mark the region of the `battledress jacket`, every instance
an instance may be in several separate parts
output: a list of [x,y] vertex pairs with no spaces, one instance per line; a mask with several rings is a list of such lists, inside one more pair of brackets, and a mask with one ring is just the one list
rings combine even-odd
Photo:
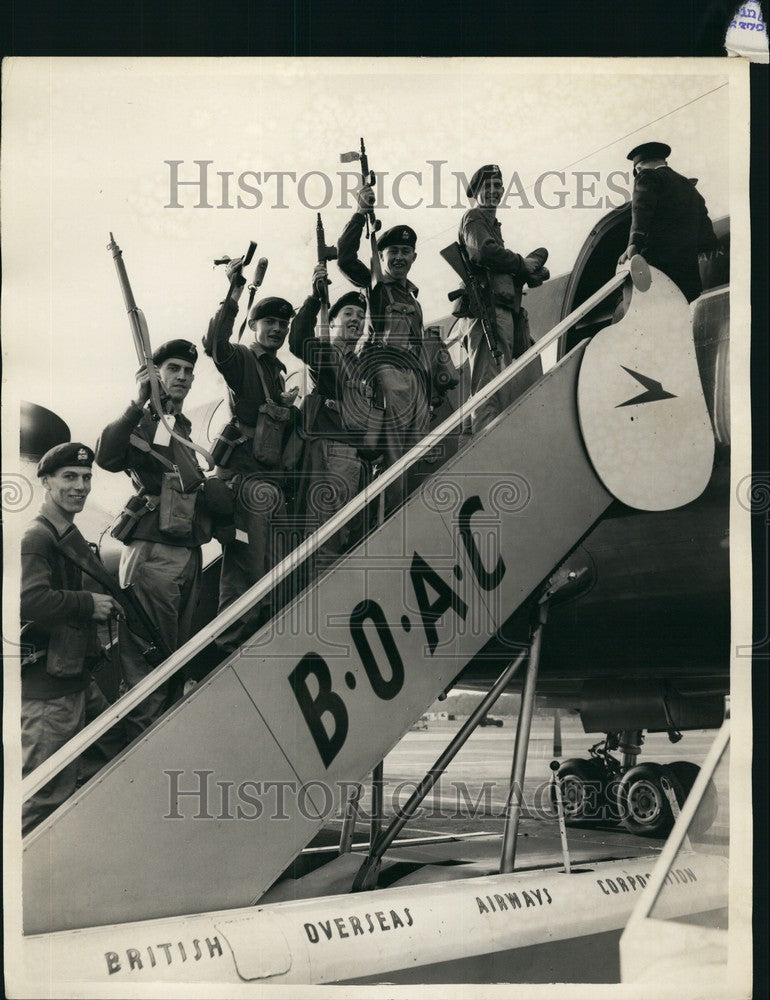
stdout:
[[[81,571],[58,551],[55,538],[61,537],[55,527],[39,514],[25,531],[21,545],[21,621],[29,624],[22,637],[22,697],[48,700],[85,690],[92,676],[86,665],[86,656],[97,656],[100,647],[95,623],[92,619],[95,604],[92,594],[84,589]],[[73,628],[80,641],[63,644],[63,653],[69,652],[67,665],[75,669],[80,666],[80,672],[66,677],[54,677],[47,672],[45,651],[53,634],[65,627]],[[41,653],[33,662],[24,662]],[[73,525],[69,531],[78,531]]]

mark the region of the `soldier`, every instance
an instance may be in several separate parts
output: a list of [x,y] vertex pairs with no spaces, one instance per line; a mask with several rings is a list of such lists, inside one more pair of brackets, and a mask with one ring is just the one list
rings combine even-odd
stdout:
[[[293,354],[307,365],[314,387],[313,391],[303,402],[300,434],[306,439],[294,505],[304,522],[307,534],[312,533],[356,495],[365,483],[368,467],[359,450],[361,443],[361,432],[346,425],[343,414],[343,397],[348,383],[356,377],[357,360],[354,352],[362,332],[366,311],[366,300],[359,291],[348,291],[330,307],[328,339],[324,339],[325,332],[316,331],[316,322],[321,306],[321,284],[327,281],[326,266],[319,263],[313,273],[312,293],[297,312],[289,331],[289,347]],[[347,546],[351,528],[347,524],[324,545],[323,551],[333,557]]]
[[[247,319],[255,338],[249,346],[229,343],[245,280],[242,275],[242,257],[229,262],[226,271],[232,290],[210,322],[203,346],[228,384],[231,419],[221,433],[214,450],[218,477],[229,484],[235,500],[235,538],[224,546],[219,595],[219,611],[243,594],[279,561],[274,530],[276,519],[285,516],[282,462],[284,445],[295,420],[296,408],[292,405],[297,393],[285,391],[285,366],[276,355],[286,338],[294,309],[287,300],[273,296],[259,300],[250,310]],[[271,614],[267,602],[260,602],[238,623],[218,636],[218,646],[228,652],[237,648]]]
[[[435,387],[423,353],[424,335],[422,310],[417,299],[418,289],[407,277],[416,258],[416,232],[407,225],[395,226],[385,232],[377,242],[381,278],[373,283],[373,271],[357,257],[367,213],[374,204],[375,195],[371,185],[365,184],[357,195],[358,209],[344,229],[337,246],[339,268],[354,285],[369,289],[371,328],[369,340],[361,355],[361,370],[372,378],[385,410],[382,438],[383,468],[391,466],[427,433],[430,421],[430,407]],[[386,507],[393,510],[417,482],[417,470],[413,468],[387,491]]]
[[[212,538],[212,524],[202,487],[205,480],[192,450],[171,437],[153,410],[147,406],[151,392],[150,375],[144,366],[137,374],[137,393],[121,417],[105,427],[96,445],[96,464],[110,472],[127,472],[137,492],[126,508],[130,530],[116,534],[124,542],[119,573],[121,588],[130,586],[165,643],[165,653],[171,653],[188,640],[201,588],[201,546]],[[166,342],[151,357],[165,394],[164,408],[177,435],[189,441],[191,425],[181,410],[191,388],[198,354],[195,345],[185,339]],[[119,625],[119,640],[124,684],[130,689],[149,673],[154,665],[148,663],[135,637],[122,620]],[[144,730],[169,706],[170,685],[167,681],[126,717],[126,731],[132,739]]]
[[[80,569],[61,552],[57,543],[74,531],[86,545],[74,524],[75,515],[83,510],[91,488],[93,451],[85,445],[75,442],[52,447],[41,459],[36,470],[46,494],[40,511],[24,534],[21,545],[21,620],[26,623],[23,634],[21,717],[23,776],[30,773],[110,706],[90,672],[102,657],[96,627],[122,611],[114,597],[85,590]],[[74,793],[78,778],[78,761],[67,766],[22,805],[22,830],[25,834]],[[88,752],[93,761],[99,756],[102,764],[112,758],[126,744],[122,731],[115,726]]]
[[[474,173],[466,189],[467,194],[476,204],[465,213],[461,221],[458,239],[481,277],[487,299],[487,314],[493,327],[490,332],[494,349],[500,352],[500,363],[504,368],[529,348],[530,341],[526,310],[521,307],[523,285],[538,286],[550,276],[544,264],[548,252],[542,250],[535,251],[526,257],[505,248],[496,212],[504,193],[501,169],[496,164],[485,164]],[[475,393],[494,378],[500,371],[484,332],[480,316],[470,315],[460,321],[464,328],[471,369],[471,393]],[[475,410],[472,418],[472,431],[476,432],[488,424],[513,401],[513,388],[510,383]]]
[[704,199],[695,188],[695,182],[677,173],[666,164],[672,149],[665,143],[647,142],[633,148],[626,157],[632,161],[635,178],[631,208],[631,228],[628,246],[619,259],[620,265],[638,253],[672,279],[690,303],[698,297],[702,289],[698,261],[698,253],[715,250],[718,244]]

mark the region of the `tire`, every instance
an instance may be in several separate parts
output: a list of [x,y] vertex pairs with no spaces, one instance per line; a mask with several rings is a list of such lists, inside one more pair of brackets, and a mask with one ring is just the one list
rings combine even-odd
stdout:
[[563,808],[566,822],[571,824],[602,821],[606,819],[605,770],[600,763],[589,759],[573,758],[563,762],[557,772],[561,784]]
[[[696,837],[703,834],[710,829],[716,819],[719,809],[718,795],[713,780],[709,780],[697,811],[689,828],[689,834]],[[677,761],[668,765],[669,770],[677,780],[682,788],[683,798],[680,802],[680,809],[690,792],[700,771],[698,766],[688,761]]]
[[639,836],[665,837],[673,825],[674,818],[667,798],[661,784],[661,779],[664,774],[669,778],[678,802],[684,802],[684,795],[677,776],[672,772],[655,763],[644,763],[632,767],[622,776],[618,788],[618,803],[620,808],[621,822],[626,830]]

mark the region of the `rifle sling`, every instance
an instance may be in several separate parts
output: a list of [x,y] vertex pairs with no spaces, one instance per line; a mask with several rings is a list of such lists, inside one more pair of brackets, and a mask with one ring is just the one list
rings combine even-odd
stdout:
[[[130,588],[121,588],[105,568],[88,543],[73,525],[61,538],[54,526],[44,515],[40,516],[54,536],[54,543],[61,556],[97,582],[119,603],[123,606],[127,614],[127,623],[131,632],[136,632],[154,644],[157,649],[164,650],[165,646],[142,604]],[[128,619],[129,607],[133,617]],[[73,549],[73,543],[79,547]]]

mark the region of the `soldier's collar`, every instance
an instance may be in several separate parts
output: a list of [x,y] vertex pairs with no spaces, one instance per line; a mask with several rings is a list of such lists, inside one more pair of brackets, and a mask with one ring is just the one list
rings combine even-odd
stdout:
[[[192,426],[190,420],[180,411],[175,413],[173,409],[165,410],[164,408],[164,415],[167,421],[172,421],[179,419],[181,423],[189,428]],[[153,408],[144,412],[149,413],[153,423],[160,423],[160,418]]]
[[265,363],[276,366],[285,372],[287,367],[276,355],[270,352],[257,342],[253,341],[249,349],[252,350],[258,359],[264,359]]
[[[390,285],[401,284],[400,280],[387,273],[383,273],[381,283]],[[411,282],[407,277],[404,282],[404,285],[411,294],[417,297],[419,293],[418,287]]]

